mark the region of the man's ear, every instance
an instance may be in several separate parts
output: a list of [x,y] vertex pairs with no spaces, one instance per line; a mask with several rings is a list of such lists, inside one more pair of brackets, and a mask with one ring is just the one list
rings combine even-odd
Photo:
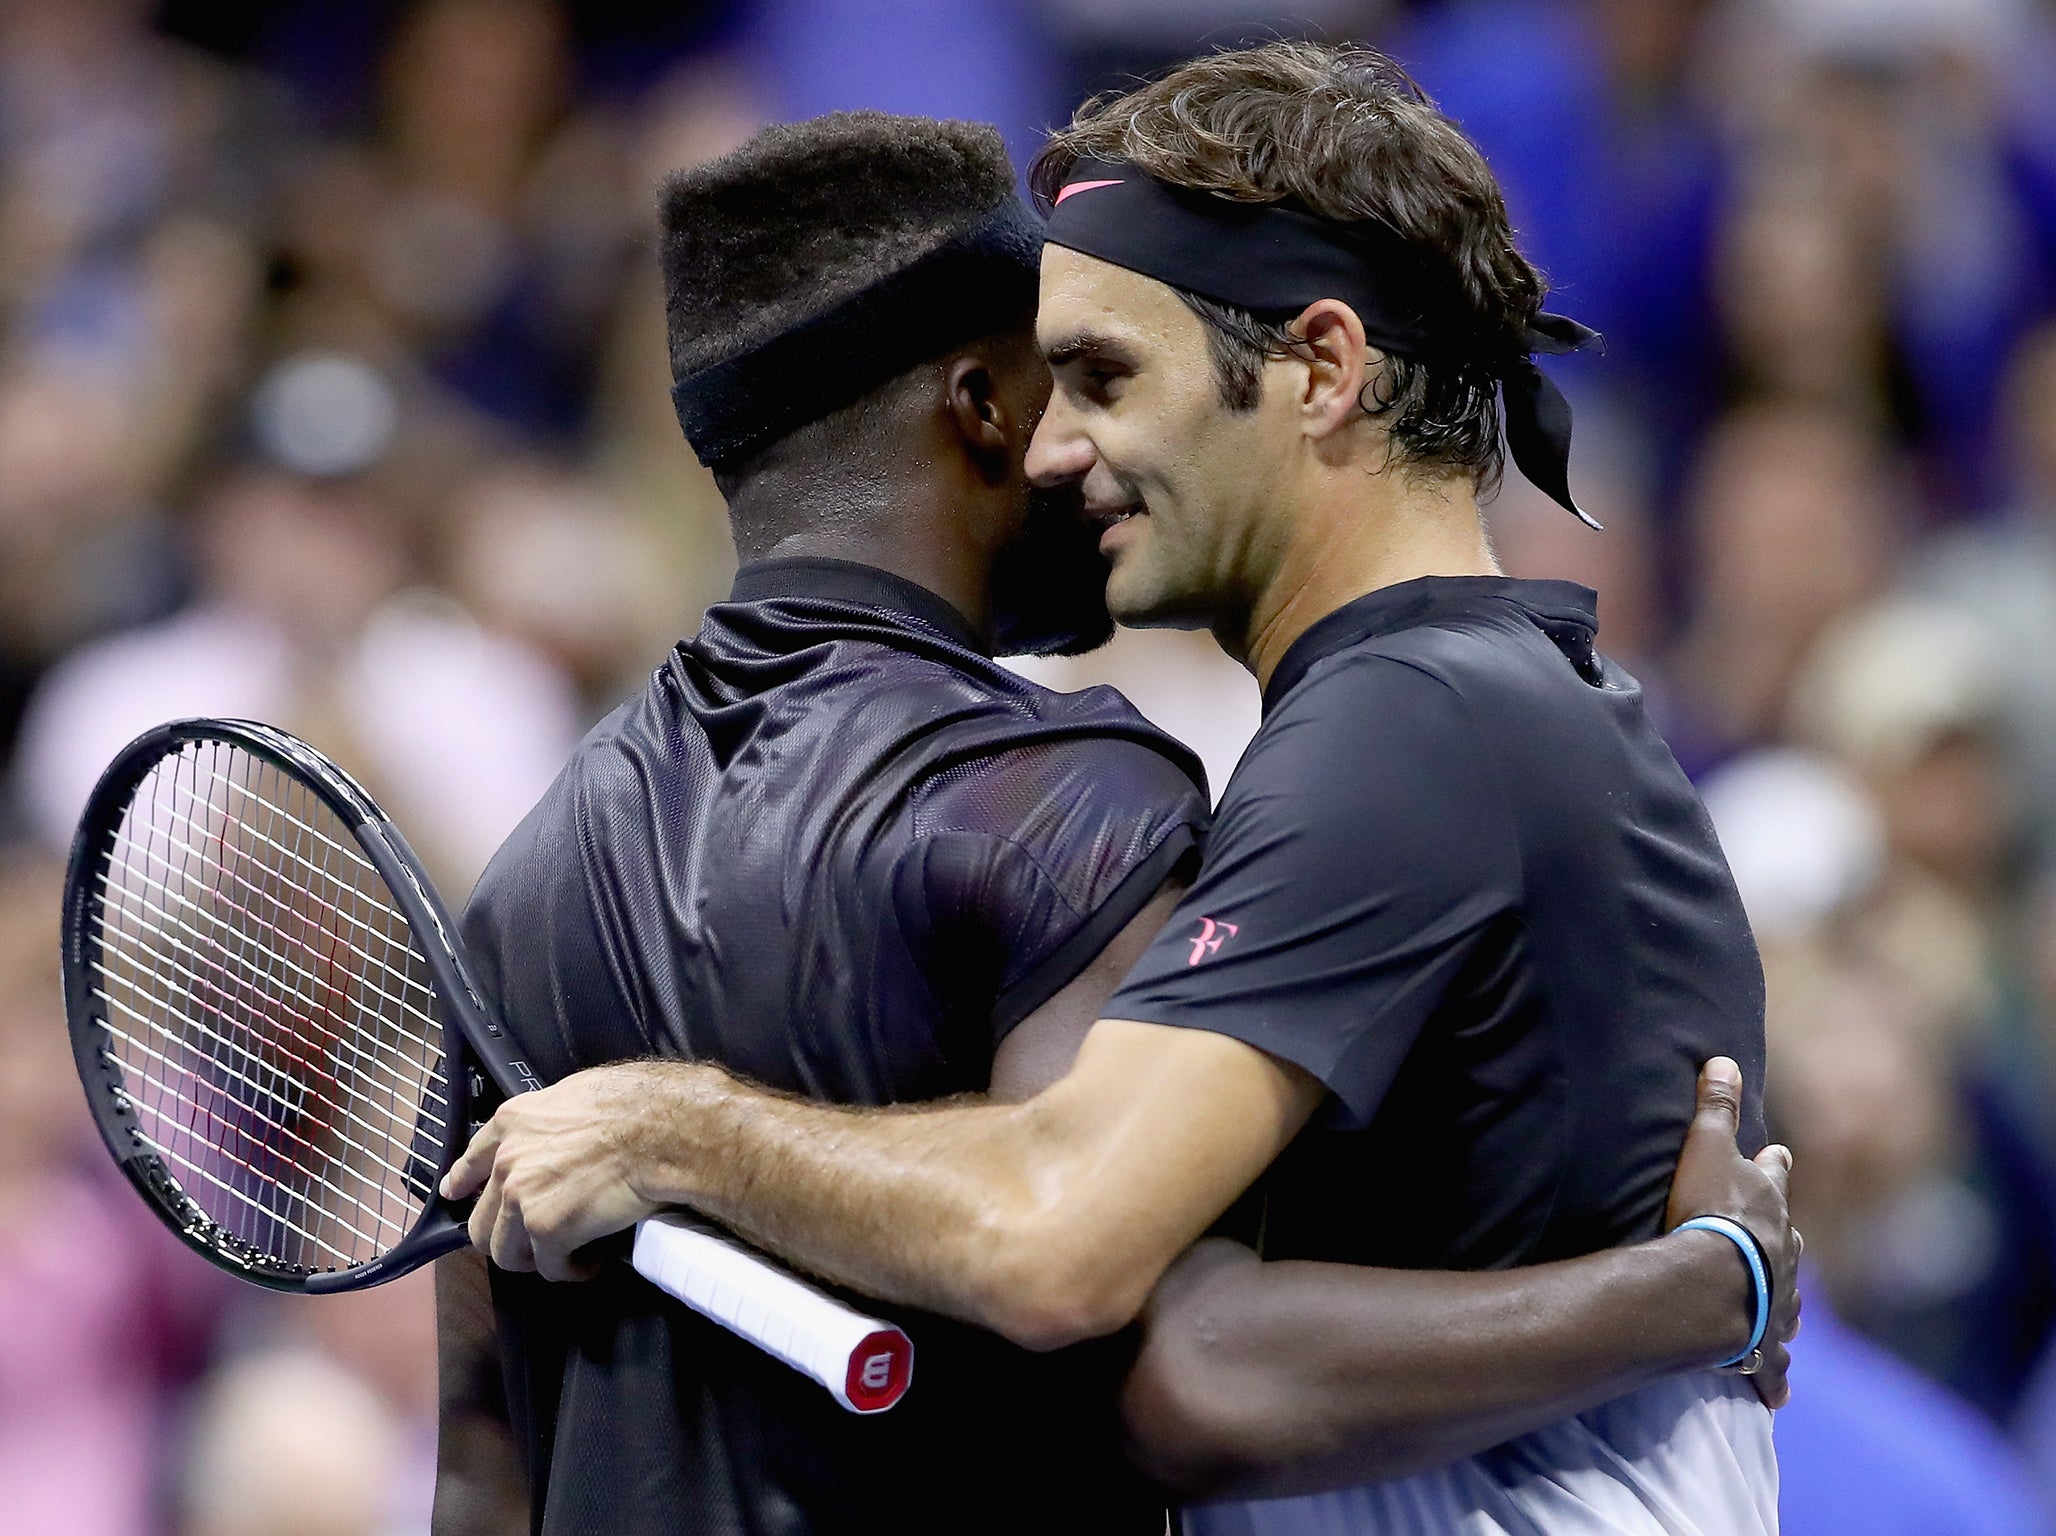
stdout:
[[1350,306],[1337,299],[1321,299],[1305,308],[1289,327],[1298,340],[1293,353],[1308,367],[1307,382],[1300,406],[1303,423],[1310,437],[1328,438],[1355,419],[1365,386],[1384,355],[1368,345],[1360,318]]
[[945,413],[969,457],[991,477],[1003,477],[1012,461],[1010,434],[1015,427],[1001,394],[996,370],[983,358],[966,354],[951,361],[946,371]]

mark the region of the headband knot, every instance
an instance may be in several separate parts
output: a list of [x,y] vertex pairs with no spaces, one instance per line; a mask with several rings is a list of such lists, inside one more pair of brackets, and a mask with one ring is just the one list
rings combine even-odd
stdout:
[[1370,344],[1399,357],[1472,365],[1499,384],[1508,452],[1521,474],[1594,529],[1601,526],[1577,506],[1567,483],[1572,410],[1558,387],[1534,363],[1533,354],[1566,355],[1598,344],[1598,333],[1566,316],[1538,312],[1526,322],[1509,349],[1477,349],[1466,359],[1459,297],[1448,278],[1418,245],[1378,219],[1341,222],[1284,202],[1246,202],[1159,182],[1130,164],[1084,161],[1075,166],[1053,202],[1045,239],[1186,291],[1261,315],[1295,314],[1320,298],[1338,298],[1355,308]]

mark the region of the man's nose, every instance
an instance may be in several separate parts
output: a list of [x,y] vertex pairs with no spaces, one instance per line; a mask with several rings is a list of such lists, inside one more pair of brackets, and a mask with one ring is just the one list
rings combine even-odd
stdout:
[[1059,392],[1054,394],[1032,437],[1025,460],[1025,471],[1033,486],[1048,488],[1081,480],[1092,467],[1096,455],[1090,441],[1078,428],[1075,415],[1064,403]]

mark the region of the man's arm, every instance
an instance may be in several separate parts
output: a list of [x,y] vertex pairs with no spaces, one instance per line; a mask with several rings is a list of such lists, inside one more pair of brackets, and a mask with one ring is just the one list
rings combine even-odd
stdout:
[[1061,1079],[1073,1066],[1086,1037],[1125,976],[1161,930],[1186,891],[1184,880],[1168,880],[1150,901],[1079,974],[1009,1032],[997,1047],[987,1096],[999,1103],[1015,1104],[1028,1101]]
[[[1712,1233],[1688,1233],[1636,1248],[1501,1274],[1423,1274],[1315,1264],[1261,1264],[1232,1244],[1208,1243],[1184,1261],[1150,1299],[1145,1350],[1125,1396],[1138,1459],[1189,1493],[1335,1486],[1435,1464],[1493,1445],[1678,1369],[1705,1366],[1734,1353],[1746,1327],[1746,1280],[1731,1243]],[[494,1173],[506,1174],[493,1240],[532,1231],[536,1211],[552,1243],[625,1224],[635,1216],[576,1218],[577,1189],[637,1205],[624,1164],[649,1135],[671,1136],[704,1106],[696,1069],[644,1062],[585,1074],[576,1094],[526,1096],[552,1113],[504,1127]],[[855,1165],[867,1169],[859,1201],[901,1188],[902,1169],[915,1170],[914,1189],[938,1189],[940,1208],[970,1209],[959,1189],[927,1166],[954,1142],[984,1149],[973,1188],[1008,1187],[989,1170],[1014,1137],[1006,1106],[876,1115],[834,1114],[716,1080],[712,1117],[728,1130],[702,1144],[750,1147],[755,1158],[796,1146],[797,1190]],[[1739,1087],[1730,1064],[1720,1064],[1721,1081],[1694,1132],[1711,1175],[1683,1162],[1669,1219],[1707,1212],[1740,1218],[1766,1245],[1779,1283],[1764,1386],[1772,1403],[1783,1400],[1783,1341],[1796,1323],[1796,1236],[1785,1221],[1783,1148],[1767,1149],[1753,1164],[1732,1150]],[[940,1226],[898,1270],[882,1231],[831,1216],[829,1243],[918,1296],[944,1260],[973,1283],[1001,1284],[1004,1270]],[[1017,1320],[1023,1342],[1051,1344],[1088,1333],[1083,1305],[1058,1320],[996,1293],[992,1312]],[[1107,1027],[1098,1025],[1075,1071],[1039,1097],[1046,1099],[1087,1067]],[[752,1110],[779,1117],[760,1142],[740,1127]],[[878,1147],[867,1133],[906,1128],[916,1134]],[[979,1141],[979,1120],[1003,1124],[991,1143]],[[1112,1058],[1095,1070],[1121,1082],[1123,1061]],[[773,1198],[770,1209],[788,1214],[805,1203]],[[849,1163],[838,1131],[862,1144]],[[1081,1279],[1074,1294],[1105,1295]]]
[[[1272,1496],[1395,1477],[1470,1455],[1678,1372],[1731,1358],[1747,1340],[1752,1287],[1732,1243],[1714,1233],[1690,1232],[1620,1250],[1508,1272],[1451,1275],[1312,1263],[1265,1263],[1240,1243],[1202,1238],[1158,1283],[1143,1313],[1145,1343],[1123,1393],[1132,1456],[1157,1479],[1187,1497]],[[1743,1084],[1733,1062],[1715,1060],[1700,1075],[1697,1114],[1687,1134],[1665,1226],[1702,1214],[1727,1215],[1761,1237],[1779,1285],[1773,1320],[1752,1385],[1772,1408],[1787,1398],[1785,1337],[1797,1326],[1796,1237],[1789,1224],[1782,1148],[1751,1161],[1737,1150]],[[1008,1036],[993,1074],[993,1098],[1028,1099],[1068,1070],[1084,1036],[1157,924],[1147,911],[1096,962]],[[1153,910],[1167,917],[1181,892],[1168,886]]]
[[[1232,904],[1211,947],[1156,944],[1150,953],[1204,996],[1220,995],[1283,1038],[1251,1044],[1210,1017],[1197,1029],[1102,1016],[1064,1077],[1025,1103],[876,1113],[798,1103],[736,1081],[714,1068],[661,1061],[579,1075],[505,1105],[444,1181],[451,1197],[478,1195],[470,1230],[499,1263],[561,1279],[580,1272],[575,1249],[670,1203],[693,1206],[796,1264],[862,1291],[980,1323],[1030,1347],[1052,1347],[1125,1326],[1169,1264],[1229,1205],[1307,1121],[1330,1079],[1355,1116],[1367,1119],[1466,952],[1466,936],[1513,898],[1517,866],[1500,839],[1447,840],[1438,829],[1495,810],[1497,789],[1474,756],[1423,777],[1387,720],[1363,750],[1348,742],[1349,794],[1338,795],[1328,749],[1319,764],[1278,748],[1268,773],[1278,783],[1218,820],[1188,910],[1203,887]],[[1449,691],[1395,664],[1401,712],[1424,743],[1469,727]],[[1265,900],[1290,908],[1262,918]],[[1354,892],[1338,905],[1320,893]]]
[[[1733,1244],[1717,1234],[1694,1231],[1588,1257],[1505,1272],[1457,1274],[1405,1272],[1308,1263],[1263,1263],[1241,1246],[1210,1239],[1181,1259],[1154,1292],[1145,1314],[1146,1343],[1123,1394],[1132,1452],[1143,1467],[1186,1497],[1271,1497],[1394,1477],[1468,1456],[1682,1370],[1705,1367],[1735,1355],[1747,1341],[1751,1288]],[[1772,1407],[1785,1401],[1786,1341],[1797,1328],[1797,1235],[1789,1226],[1786,1198],[1787,1155],[1778,1147],[1747,1160],[1735,1149],[1742,1085],[1732,1062],[1716,1061],[1701,1076],[1699,1104],[1673,1189],[1667,1226],[1700,1214],[1728,1215],[1759,1236],[1773,1267],[1776,1296],[1756,1389]]]
[[501,1536],[529,1528],[528,1488],[506,1411],[486,1264],[476,1251],[460,1250],[437,1261],[435,1268],[439,1383],[437,1469],[431,1536]]
[[[1752,1287],[1731,1241],[1699,1231],[1559,1263],[1494,1273],[1426,1273],[1318,1263],[1263,1262],[1246,1246],[1217,1238],[1201,1239],[1158,1283],[1143,1313],[1144,1345],[1123,1394],[1132,1457],[1160,1482],[1187,1497],[1274,1496],[1397,1477],[1477,1453],[1678,1372],[1730,1359],[1747,1341]],[[1778,1289],[1754,1388],[1772,1408],[1788,1398],[1786,1341],[1797,1325],[1796,1234],[1790,1227],[1783,1148],[1749,1160],[1737,1150],[1743,1084],[1733,1063],[1718,1059],[1704,1068],[1667,1215],[1667,1229],[1697,1214],[1734,1218],[1763,1241]],[[1027,1099],[1067,1071],[1092,1023],[1181,891],[1172,885],[1088,969],[1006,1037],[992,1076],[993,1098]]]
[[1135,1318],[1155,1281],[1279,1152],[1311,1114],[1321,1094],[1312,1077],[1224,1035],[1106,1019],[1094,1024],[1070,1072],[1028,1102],[870,1112],[806,1103],[758,1089],[709,1066],[664,1060],[587,1071],[502,1106],[443,1182],[450,1199],[475,1195],[472,1241],[501,1265],[559,1279],[585,1273],[576,1249],[667,1206],[690,1205],[800,1267],[878,1297],[936,1311],[988,1327],[1029,1348],[1053,1348],[1116,1330]]
[[476,1140],[447,1182],[453,1195],[483,1187],[472,1221],[474,1239],[504,1265],[564,1277],[581,1272],[574,1250],[667,1204],[692,1204],[799,1265],[879,1296],[978,1321],[1032,1347],[1053,1347],[1125,1325],[1175,1256],[1255,1177],[1310,1113],[1318,1095],[1308,1078],[1237,1042],[1202,1032],[1101,1020],[1066,1075],[1025,1103],[872,1114],[807,1104],[754,1089],[710,1068],[675,1062],[639,1062],[577,1075],[546,1091],[512,1100]]

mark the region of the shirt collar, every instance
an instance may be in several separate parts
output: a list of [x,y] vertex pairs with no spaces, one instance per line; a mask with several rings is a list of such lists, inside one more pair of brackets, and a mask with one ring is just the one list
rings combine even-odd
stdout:
[[1291,644],[1264,691],[1263,704],[1266,714],[1321,660],[1368,639],[1423,625],[1455,614],[1478,611],[1480,605],[1496,599],[1519,607],[1581,666],[1589,661],[1597,626],[1595,592],[1569,581],[1516,579],[1502,576],[1427,576],[1373,590],[1320,619]]
[[731,589],[730,601],[747,602],[797,598],[839,602],[911,617],[963,647],[987,655],[987,648],[963,616],[945,599],[914,582],[889,571],[850,561],[806,557],[766,559],[745,564],[738,570]]

